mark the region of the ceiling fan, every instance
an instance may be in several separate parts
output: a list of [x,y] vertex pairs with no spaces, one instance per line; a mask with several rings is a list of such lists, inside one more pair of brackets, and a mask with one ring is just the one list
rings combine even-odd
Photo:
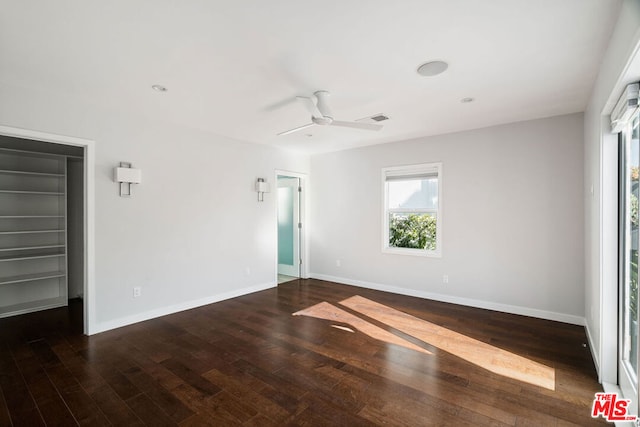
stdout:
[[329,108],[328,103],[329,91],[320,90],[315,92],[312,97],[297,96],[296,99],[305,104],[311,115],[311,123],[301,126],[279,133],[278,136],[287,135],[307,128],[315,125],[326,126],[336,126],[375,131],[379,131],[384,126],[377,124],[334,120],[333,116]]

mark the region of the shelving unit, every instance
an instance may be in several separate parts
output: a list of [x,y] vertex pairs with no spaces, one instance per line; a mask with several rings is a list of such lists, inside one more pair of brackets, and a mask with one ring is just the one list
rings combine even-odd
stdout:
[[4,317],[66,305],[68,296],[66,204],[67,190],[66,157],[61,155],[33,153],[0,148],[0,317]]

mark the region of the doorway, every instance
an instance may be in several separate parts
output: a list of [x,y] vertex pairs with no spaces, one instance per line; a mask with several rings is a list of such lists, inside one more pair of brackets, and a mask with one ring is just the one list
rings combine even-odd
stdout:
[[304,205],[303,201],[304,187],[304,175],[284,172],[277,172],[276,176],[277,188],[277,283],[283,283],[304,277],[304,246],[303,219]]

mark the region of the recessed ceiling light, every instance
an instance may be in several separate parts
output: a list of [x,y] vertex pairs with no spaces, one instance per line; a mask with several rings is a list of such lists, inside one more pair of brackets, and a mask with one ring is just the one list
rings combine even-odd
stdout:
[[460,100],[461,103],[470,103],[476,100],[472,97],[465,97]]
[[165,87],[161,85],[159,85],[155,84],[157,85],[152,85],[152,89],[158,92],[166,92],[168,89]]
[[418,67],[417,71],[420,75],[424,76],[429,77],[435,76],[440,74],[447,70],[448,66],[446,62],[437,60],[439,61],[433,61],[425,63]]

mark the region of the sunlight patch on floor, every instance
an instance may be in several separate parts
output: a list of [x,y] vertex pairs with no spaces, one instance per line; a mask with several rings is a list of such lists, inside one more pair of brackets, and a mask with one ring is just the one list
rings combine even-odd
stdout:
[[333,321],[347,324],[367,335],[375,339],[397,345],[426,354],[433,354],[427,350],[409,342],[346,311],[332,305],[326,302],[322,302],[306,309],[293,313],[294,317],[300,315]]
[[353,329],[343,326],[332,324],[331,327],[345,331],[353,333],[355,333],[355,331]]
[[475,339],[466,336],[378,303],[359,296],[354,296],[339,303],[350,309],[414,337],[494,373],[551,390],[555,390],[555,370],[549,367]]

